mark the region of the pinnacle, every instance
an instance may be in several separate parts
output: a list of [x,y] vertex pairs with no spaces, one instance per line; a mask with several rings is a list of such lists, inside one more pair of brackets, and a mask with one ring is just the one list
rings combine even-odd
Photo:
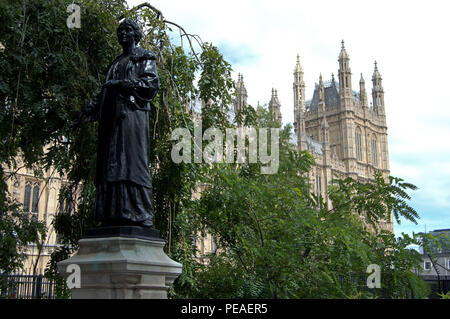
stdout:
[[342,44],[341,49],[340,56],[339,54],[339,59],[347,59],[349,58],[344,45],[344,40],[342,40],[341,44]]
[[296,65],[294,71],[294,73],[298,72],[298,73],[302,72],[302,67],[300,63],[300,59],[299,54],[297,54],[297,58]]
[[379,78],[381,78],[381,76],[378,69],[376,60],[375,63],[374,61],[375,67],[372,79]]

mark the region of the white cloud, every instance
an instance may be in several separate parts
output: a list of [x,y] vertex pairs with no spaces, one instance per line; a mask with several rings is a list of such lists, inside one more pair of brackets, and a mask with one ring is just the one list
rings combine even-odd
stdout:
[[[314,85],[321,72],[325,80],[338,72],[338,58],[342,38],[350,57],[353,89],[358,92],[360,73],[365,77],[367,91],[370,97],[374,61],[376,60],[383,79],[386,106],[392,173],[410,177],[421,189],[418,193],[421,200],[430,200],[438,205],[449,205],[450,156],[450,97],[448,93],[450,84],[450,40],[448,42],[450,1],[430,1],[380,0],[375,2],[361,1],[295,1],[231,0],[223,2],[202,0],[180,1],[152,0],[151,4],[160,9],[166,18],[183,26],[188,32],[200,35],[203,40],[230,49],[229,55],[235,50],[237,59],[233,66],[235,79],[238,72],[243,74],[248,93],[248,102],[253,105],[268,103],[272,87],[277,89],[282,108],[284,122],[293,122],[292,74],[298,52],[304,69],[308,98],[312,97]],[[130,4],[143,2],[128,0]]]

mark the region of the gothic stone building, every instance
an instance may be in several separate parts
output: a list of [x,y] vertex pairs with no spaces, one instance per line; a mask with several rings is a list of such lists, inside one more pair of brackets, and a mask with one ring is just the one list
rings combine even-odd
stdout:
[[36,245],[28,245],[26,252],[27,258],[24,263],[24,271],[29,272],[36,266],[37,273],[43,273],[50,258],[51,253],[59,246],[59,241],[54,230],[52,223],[54,216],[59,213],[71,213],[71,207],[68,201],[60,202],[59,195],[62,189],[67,183],[66,177],[58,175],[54,167],[44,171],[42,176],[37,177],[33,170],[25,167],[20,156],[16,160],[18,170],[13,172],[9,171],[7,167],[4,167],[6,173],[9,177],[6,181],[8,186],[8,190],[14,200],[22,204],[24,212],[31,215],[32,218],[43,222],[47,228],[47,235],[40,250]]
[[[347,53],[342,40],[342,47],[338,58],[339,66],[337,81],[332,74],[331,81],[323,82],[321,74],[311,100],[306,100],[304,74],[298,55],[294,71],[293,91],[294,101],[294,127],[298,150],[307,150],[315,157],[315,165],[309,175],[309,181],[313,191],[321,195],[328,203],[327,188],[333,178],[343,178],[350,177],[365,182],[373,178],[373,174],[378,169],[386,179],[390,176],[389,163],[387,129],[382,79],[376,63],[372,79],[372,101],[369,105],[365,84],[362,74],[359,83],[359,92],[355,92],[352,88],[352,74]],[[235,103],[235,109],[244,107],[246,103],[247,92],[241,74],[236,85],[237,95]],[[275,118],[281,122],[280,102],[276,90],[272,88],[272,96],[268,106]],[[393,222],[383,222],[381,227],[393,231]]]

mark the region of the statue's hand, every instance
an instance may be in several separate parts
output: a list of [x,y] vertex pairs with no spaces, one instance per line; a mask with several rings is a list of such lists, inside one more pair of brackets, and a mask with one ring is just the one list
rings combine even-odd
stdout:
[[98,102],[96,98],[91,98],[88,103],[84,105],[81,111],[84,115],[91,116],[94,112],[96,108]]
[[126,92],[129,92],[134,89],[134,83],[131,81],[127,79],[123,80],[122,80],[120,85],[122,89]]
[[133,82],[127,79],[123,80],[111,80],[107,81],[104,85],[104,88],[117,88],[125,93],[129,93],[134,89],[134,85]]

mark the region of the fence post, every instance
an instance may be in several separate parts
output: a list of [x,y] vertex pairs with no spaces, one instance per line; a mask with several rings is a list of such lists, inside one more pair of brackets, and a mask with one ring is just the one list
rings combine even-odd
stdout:
[[42,295],[42,274],[40,274],[35,277],[37,277],[36,284],[36,294],[34,299],[41,299]]

